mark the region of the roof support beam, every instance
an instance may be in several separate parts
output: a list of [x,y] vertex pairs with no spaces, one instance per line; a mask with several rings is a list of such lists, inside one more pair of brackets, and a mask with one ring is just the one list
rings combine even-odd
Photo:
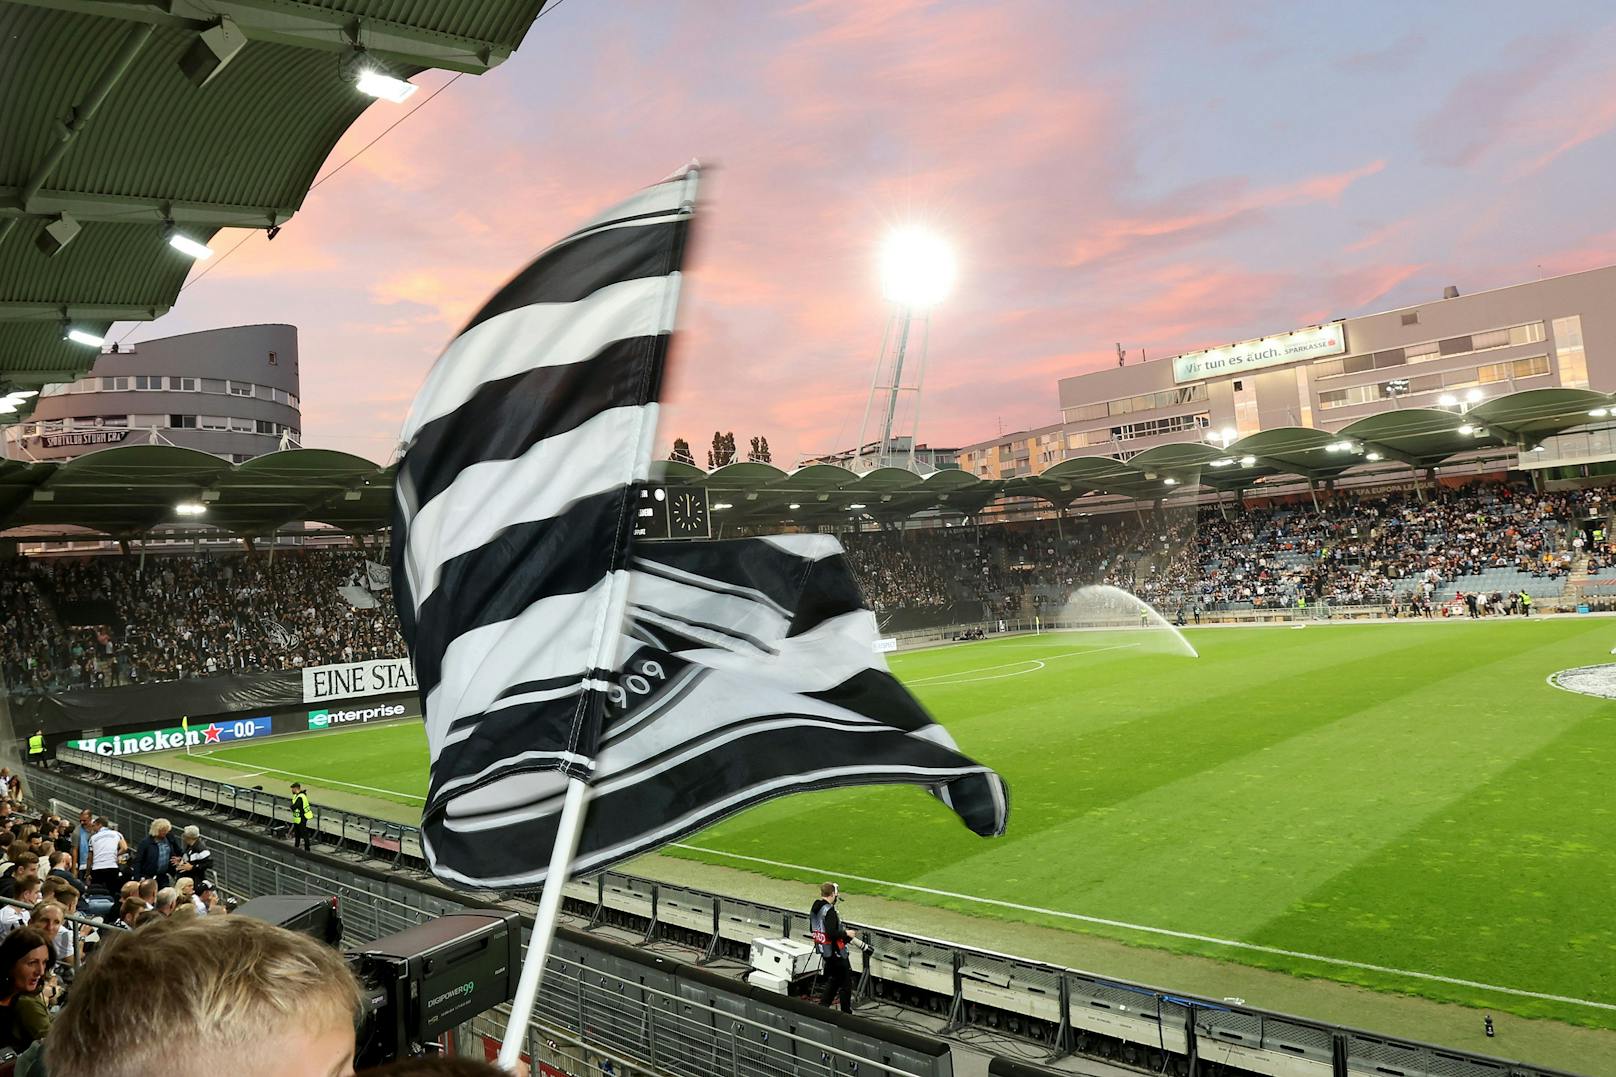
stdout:
[[192,202],[89,193],[57,191],[41,188],[25,199],[23,187],[0,187],[0,218],[14,218],[22,216],[55,216],[65,212],[80,222],[146,223],[161,224],[171,220],[178,224],[191,224],[214,228],[228,227],[261,229],[283,224],[293,216],[294,208]]
[[81,14],[91,14],[199,32],[216,24],[222,16],[231,19],[247,39],[338,53],[352,49],[355,44],[386,59],[412,65],[470,73],[483,73],[509,57],[509,47],[460,35],[432,31],[387,19],[365,18],[298,0],[21,0],[34,5]]
[[[69,110],[68,117],[61,125],[59,138],[36,168],[20,191],[19,203],[25,205],[34,197],[49,179],[75,140],[88,124],[115,87],[133,65],[136,57],[155,31],[151,25],[131,27],[112,60],[82,100]],[[0,242],[4,239],[18,218],[8,217],[0,221]]]
[[24,301],[0,301],[0,322],[68,320],[93,322],[130,320],[135,321],[154,320],[169,310],[167,305],[68,304]]

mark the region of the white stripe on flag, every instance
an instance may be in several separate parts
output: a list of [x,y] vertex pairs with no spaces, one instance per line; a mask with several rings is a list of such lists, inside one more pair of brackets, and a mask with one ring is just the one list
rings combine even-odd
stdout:
[[677,274],[636,279],[609,285],[576,302],[534,304],[507,311],[474,326],[453,341],[430,371],[405,423],[401,439],[408,446],[428,422],[457,410],[485,384],[537,368],[567,365],[589,359],[613,341],[670,332],[673,322],[665,306],[667,289],[677,290]]

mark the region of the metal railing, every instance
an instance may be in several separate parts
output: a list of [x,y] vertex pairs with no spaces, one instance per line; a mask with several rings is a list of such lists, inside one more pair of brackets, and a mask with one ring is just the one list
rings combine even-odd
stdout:
[[[1256,1073],[1312,1074],[1387,1073],[1387,1059],[1398,1059],[1395,1071],[1410,1077],[1563,1077],[1562,1072],[1179,993],[931,938],[860,925],[871,953],[852,955],[857,997],[921,1005],[947,1014],[947,1030],[984,1026],[1009,1030],[1045,1045],[1051,1057],[1073,1054],[1124,1059],[1148,1056],[1154,1068],[1172,1057],[1209,1060]],[[605,923],[635,933],[645,942],[672,940],[697,950],[703,962],[722,956],[742,957],[755,938],[809,937],[806,913],[613,872],[565,884],[566,910],[594,927]],[[300,861],[284,862],[285,848],[261,839],[275,854],[247,854],[235,885],[249,893],[294,892],[299,885],[338,895],[344,909],[371,919],[354,924],[370,939],[426,918],[463,907],[465,900],[444,892],[436,899],[395,873],[403,898],[363,875],[360,883],[323,874]],[[132,773],[129,762],[98,757],[102,774]],[[635,1059],[637,1045],[618,1043],[613,1048]],[[213,848],[233,850],[241,843],[209,839]],[[358,911],[373,898],[379,902],[369,913]],[[590,1024],[578,1029],[587,1042]]]
[[[746,1010],[747,988],[738,981],[727,1005],[705,1000],[694,990],[677,990],[677,963],[664,959],[665,970],[630,968],[633,964],[565,938],[557,942],[533,1019],[538,1023],[527,1044],[530,1058],[556,1053],[563,1042],[591,1056],[612,1059],[618,1066],[655,1072],[729,1073],[734,1077],[782,1077],[786,1075],[866,1073],[876,1077],[924,1077],[919,1071],[883,1062],[867,1044],[852,1046],[795,1032],[782,1021],[770,1021]],[[336,896],[346,938],[355,943],[368,943],[442,915],[488,906],[488,902],[302,857],[271,839],[209,828],[209,846],[229,858],[234,890],[243,898],[271,894],[315,894]],[[85,800],[58,775],[47,772],[36,779],[50,794],[58,813],[75,813]],[[115,809],[134,826],[148,826],[161,809],[138,807],[125,795]],[[473,1023],[475,1031],[500,1039],[510,1010],[500,1006]],[[718,1053],[728,1060],[721,1069],[703,1068],[714,1056],[716,1036],[732,1046]],[[926,1071],[937,1076],[948,1072],[947,1067]]]

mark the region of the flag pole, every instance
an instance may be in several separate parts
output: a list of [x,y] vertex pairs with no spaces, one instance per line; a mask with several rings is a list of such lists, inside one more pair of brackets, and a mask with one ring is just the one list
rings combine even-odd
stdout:
[[563,894],[580,837],[590,786],[584,781],[575,777],[569,779],[548,871],[542,890],[519,981],[498,1058],[498,1066],[511,1073],[515,1073],[535,1005],[544,970],[558,924]]

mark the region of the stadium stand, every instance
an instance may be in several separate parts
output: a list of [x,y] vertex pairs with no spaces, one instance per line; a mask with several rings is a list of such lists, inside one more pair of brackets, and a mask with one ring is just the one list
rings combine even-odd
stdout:
[[[1075,588],[1101,582],[1135,592],[1168,616],[1314,605],[1383,607],[1395,615],[1425,615],[1464,593],[1480,593],[1483,609],[1507,610],[1523,591],[1538,601],[1560,597],[1572,572],[1603,573],[1614,563],[1610,547],[1584,542],[1575,521],[1605,512],[1606,498],[1599,489],[1540,494],[1518,484],[1491,482],[1441,489],[1425,496],[1403,491],[1332,497],[1315,510],[1310,502],[1192,511],[850,533],[843,542],[868,600],[890,630],[1002,619],[1057,619]],[[278,670],[400,656],[405,652],[388,595],[366,606],[366,557],[355,550],[260,555],[131,557],[15,558],[0,562],[0,669],[13,693],[116,686],[236,672]],[[1589,595],[1616,590],[1594,580]]]

